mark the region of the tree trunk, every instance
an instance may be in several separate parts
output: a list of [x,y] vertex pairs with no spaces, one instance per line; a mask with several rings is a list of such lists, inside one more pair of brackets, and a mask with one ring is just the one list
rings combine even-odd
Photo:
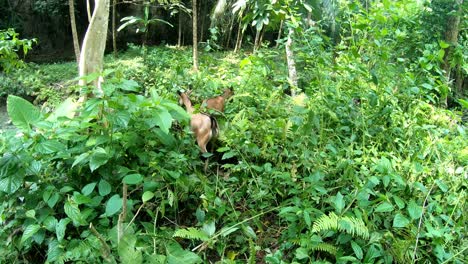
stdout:
[[207,5],[206,1],[202,1],[202,3],[205,3],[202,10],[201,8],[199,9],[204,11],[200,11],[199,14],[200,14],[202,18],[202,22],[200,32],[200,37],[199,41],[203,41],[205,22],[206,15],[207,11],[206,12],[207,6]]
[[232,31],[235,18],[233,16],[230,21],[230,23],[227,35],[227,40],[225,45],[226,49],[230,47],[229,46],[231,39]]
[[[455,0],[457,10],[453,10],[453,14],[449,15],[447,22],[445,34],[445,41],[451,45],[446,49],[445,53],[444,58],[443,68],[445,72],[447,81],[451,83],[452,76],[451,75],[452,71],[452,67],[450,63],[453,55],[453,51],[458,42],[458,37],[460,29],[460,24],[463,0]],[[447,106],[447,97],[445,98],[445,106]],[[455,65],[456,70],[458,65]],[[462,92],[457,90],[456,92]]]
[[280,25],[280,26],[277,39],[276,44],[276,48],[278,48],[281,37],[282,30],[283,26],[284,20],[281,20]]
[[[78,84],[83,87],[87,85],[86,81],[82,77],[86,76],[93,73],[100,73],[103,68],[103,60],[106,43],[108,27],[110,0],[95,0],[95,5],[92,17],[83,41],[81,52],[79,67],[79,75],[81,78]],[[96,87],[96,91],[99,95],[102,93],[101,84],[103,81],[102,77],[93,81],[93,85]],[[87,99],[88,95],[83,88],[81,91],[80,101],[83,102]]]
[[73,0],[69,0],[69,6],[70,18],[72,33],[73,42],[74,46],[75,57],[77,62],[77,64],[79,64],[80,56],[80,52],[79,41],[76,27],[76,23],[74,6],[74,2]]
[[197,35],[198,31],[197,22],[197,0],[192,0],[192,12],[193,22],[192,20],[193,26],[193,68],[196,73],[198,70],[198,42]]
[[178,42],[177,46],[180,47],[181,47],[182,41],[182,10],[179,6],[178,23]]
[[117,36],[116,25],[116,7],[118,0],[113,0],[112,9],[112,31],[113,49],[114,57],[118,56],[117,55],[117,44],[116,40]]
[[91,21],[92,16],[91,15],[90,0],[86,0],[86,6],[88,18],[88,23],[92,22]]
[[296,95],[296,90],[298,87],[297,73],[293,54],[292,47],[292,41],[293,29],[289,29],[289,31],[286,44],[285,46],[288,69],[289,77],[289,82],[291,86],[291,95],[294,96]]
[[258,47],[259,44],[258,44],[260,36],[260,32],[261,30],[256,29],[256,33],[254,43],[253,52],[255,53],[257,51]]

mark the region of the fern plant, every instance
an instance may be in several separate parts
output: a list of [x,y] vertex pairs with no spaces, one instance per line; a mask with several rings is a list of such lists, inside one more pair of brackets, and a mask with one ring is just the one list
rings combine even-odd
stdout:
[[332,212],[328,215],[323,215],[318,219],[314,222],[312,230],[313,233],[317,233],[330,230],[344,232],[354,237],[356,236],[365,239],[369,239],[369,231],[368,229],[362,220],[354,217],[342,216],[338,216]]

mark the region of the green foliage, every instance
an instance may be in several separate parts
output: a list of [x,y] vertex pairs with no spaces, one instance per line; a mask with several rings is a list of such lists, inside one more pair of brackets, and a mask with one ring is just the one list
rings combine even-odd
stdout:
[[[70,99],[51,113],[28,115],[39,111],[18,97],[10,97],[9,108],[13,122],[23,132],[11,131],[0,134],[0,255],[12,260],[39,261],[37,255],[44,256],[41,262],[121,262],[200,263],[206,261],[225,263],[395,263],[433,262],[463,263],[466,250],[466,182],[468,151],[466,127],[458,113],[439,108],[437,102],[446,95],[447,86],[440,66],[445,44],[437,41],[425,43],[420,35],[410,36],[412,31],[421,32],[421,7],[412,1],[383,1],[366,7],[345,1],[335,9],[341,32],[335,47],[325,33],[326,24],[297,30],[294,45],[302,93],[292,97],[288,95],[287,71],[282,49],[259,50],[256,54],[235,55],[228,52],[201,53],[199,73],[191,72],[191,49],[167,47],[149,48],[145,51],[133,46],[118,58],[106,57],[106,67],[113,70],[104,83],[104,95],[79,105]],[[204,98],[220,94],[225,87],[233,86],[235,94],[227,103],[225,113],[218,116],[221,132],[205,173],[183,109],[176,105],[177,90],[193,88],[192,99],[196,109]],[[31,66],[41,73],[34,77],[45,86],[39,75],[51,83],[64,83],[72,78],[64,69],[68,64]],[[26,68],[11,73],[25,78]]]
[[[6,30],[0,30],[0,71],[8,72],[15,68],[23,66],[23,63],[18,54],[20,52],[25,56],[32,47],[35,40],[23,39],[18,38],[19,34],[15,32],[15,30],[11,28]],[[0,96],[2,96],[1,91],[0,92]]]

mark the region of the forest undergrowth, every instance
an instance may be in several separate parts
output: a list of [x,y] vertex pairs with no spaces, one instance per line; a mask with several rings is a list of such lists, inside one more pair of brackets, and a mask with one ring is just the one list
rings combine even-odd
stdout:
[[[191,68],[191,50],[171,47],[151,47],[145,52],[134,45],[117,57],[106,56],[103,94],[80,105],[76,102],[76,65],[72,63],[41,65],[30,64],[3,77],[2,83],[9,83],[8,114],[18,131],[2,131],[0,136],[0,254],[10,263],[44,262],[57,263],[71,262],[176,263],[464,263],[468,245],[466,206],[468,139],[460,111],[440,108],[440,93],[445,87],[437,73],[426,68],[428,63],[437,64],[432,52],[420,53],[419,62],[389,55],[393,50],[382,47],[377,55],[370,45],[351,53],[327,49],[323,39],[311,33],[303,50],[296,50],[300,91],[291,97],[283,51],[278,49],[263,49],[255,53],[208,52],[200,54],[200,72],[194,73]],[[208,172],[204,171],[201,156],[188,126],[188,115],[177,103],[177,91],[193,88],[193,100],[198,110],[203,99],[221,94],[223,89],[232,86],[235,94],[227,103],[225,113],[217,115],[221,132],[211,155],[205,155],[209,162]],[[12,94],[34,98],[36,106]]]

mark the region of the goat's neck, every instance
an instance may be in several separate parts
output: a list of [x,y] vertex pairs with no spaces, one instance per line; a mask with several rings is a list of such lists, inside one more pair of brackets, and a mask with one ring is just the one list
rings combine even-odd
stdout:
[[191,114],[194,112],[194,109],[190,100],[187,95],[185,95],[185,94],[181,96],[183,104],[184,104],[188,113]]

